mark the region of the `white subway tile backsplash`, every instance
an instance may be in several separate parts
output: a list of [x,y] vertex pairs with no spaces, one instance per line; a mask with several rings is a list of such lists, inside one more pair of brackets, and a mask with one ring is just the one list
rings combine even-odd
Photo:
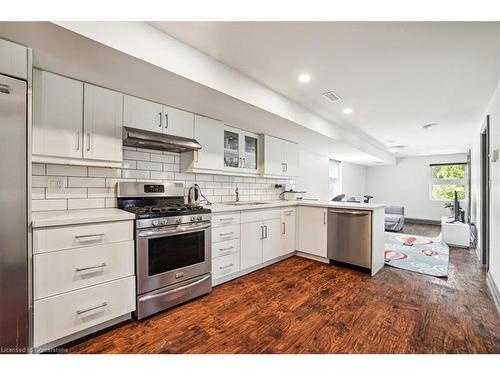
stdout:
[[68,209],[83,209],[104,208],[105,206],[105,200],[103,199],[69,199],[68,202]]
[[122,170],[122,177],[126,178],[137,179],[150,179],[150,171],[146,170]]
[[49,192],[49,189],[47,189],[46,194],[46,198],[49,199],[59,199],[80,198],[87,198],[87,189],[85,188],[73,188],[69,187],[71,188],[65,188],[61,191],[55,191]]
[[91,177],[121,177],[121,173],[123,171],[119,168],[109,168],[93,167],[89,167],[88,170],[88,176]]
[[87,167],[83,166],[61,165],[47,164],[46,169],[46,175],[57,176],[87,176]]
[[32,200],[32,211],[45,211],[62,210],[66,210],[68,206],[67,205],[67,200],[65,199],[47,199],[43,200]]
[[105,187],[105,178],[89,177],[69,177],[69,187]]
[[32,166],[32,174],[33,176],[38,175],[45,175],[45,164],[33,163]]
[[135,151],[125,150],[123,153],[123,159],[140,160],[145,161],[149,161],[150,159],[150,153]]
[[[148,180],[153,182],[172,181],[184,182],[186,195],[190,186],[197,183],[208,200],[215,203],[235,200],[235,188],[238,187],[241,201],[278,200],[280,191],[274,188],[274,184],[290,183],[288,181],[256,177],[233,176],[185,173],[180,172],[180,159],[178,153],[155,151],[125,146],[123,153],[124,159],[122,163],[122,168],[113,168],[74,166],[43,164],[34,163],[32,167],[32,205],[34,211],[116,207],[116,184],[120,181]],[[63,191],[47,193],[48,178],[63,178],[66,186]]]
[[162,171],[163,169],[163,167],[161,163],[153,162],[137,161],[137,169],[142,170],[158,171]]
[[175,163],[175,158],[173,155],[167,154],[168,155],[160,154],[151,154],[151,161],[165,163]]
[[172,172],[163,172],[151,171],[151,177],[152,179],[165,180],[173,180],[175,176],[176,175]]

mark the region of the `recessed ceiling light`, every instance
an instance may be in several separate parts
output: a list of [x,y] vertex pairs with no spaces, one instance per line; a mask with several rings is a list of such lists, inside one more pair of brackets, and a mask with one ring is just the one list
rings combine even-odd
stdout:
[[396,145],[388,148],[388,151],[392,153],[397,153],[403,149],[409,147],[406,145]]
[[310,74],[306,73],[303,73],[298,76],[298,81],[302,83],[308,83],[311,79],[311,78]]
[[344,114],[350,114],[354,111],[350,108],[346,108],[343,110]]

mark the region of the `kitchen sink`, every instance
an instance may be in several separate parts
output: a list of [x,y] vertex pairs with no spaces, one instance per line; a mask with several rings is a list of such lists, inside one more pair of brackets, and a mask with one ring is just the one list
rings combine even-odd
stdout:
[[269,204],[269,202],[233,202],[229,203],[223,203],[226,205],[239,206],[256,205],[262,205]]

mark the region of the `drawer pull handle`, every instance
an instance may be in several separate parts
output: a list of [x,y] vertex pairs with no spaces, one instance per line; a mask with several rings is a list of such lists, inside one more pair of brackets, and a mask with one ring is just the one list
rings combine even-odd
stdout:
[[102,268],[106,266],[106,263],[102,262],[104,263],[98,264],[100,265],[91,266],[76,268],[76,272],[80,272],[95,269]]
[[219,251],[228,251],[234,248],[234,246],[230,246],[225,248],[220,248]]
[[287,215],[290,215],[294,212],[292,211],[285,211],[283,212]]
[[231,217],[232,218],[222,218],[218,220],[220,221],[231,221],[235,219]]
[[226,233],[221,233],[220,236],[227,236],[232,235],[235,233],[233,232],[228,232]]
[[79,241],[90,241],[100,239],[104,236],[104,233],[99,233],[97,234],[79,235],[75,236],[75,239]]
[[231,264],[228,264],[224,266],[221,266],[218,268],[222,270],[225,269],[229,268],[235,265],[233,263],[229,263]]
[[108,305],[107,302],[104,302],[100,304],[99,305],[84,309],[76,311],[76,314],[80,315],[85,313],[88,312],[101,308],[106,307]]

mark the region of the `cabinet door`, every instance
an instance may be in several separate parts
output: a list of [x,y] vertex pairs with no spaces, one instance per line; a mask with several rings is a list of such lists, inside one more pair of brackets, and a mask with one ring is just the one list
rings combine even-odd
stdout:
[[258,161],[259,138],[256,134],[245,132],[241,132],[242,146],[242,151],[241,155],[242,159],[241,167],[246,171],[256,173],[258,172]]
[[283,147],[283,141],[277,138],[269,136],[264,136],[264,173],[267,175],[282,175],[284,172]]
[[240,167],[240,151],[241,145],[240,140],[240,136],[237,130],[225,126],[224,131],[224,152],[223,150],[224,166],[226,168],[231,168],[231,169]]
[[299,166],[299,144],[287,141],[284,141],[284,145],[283,150],[284,150],[285,174],[287,176],[298,176]]
[[194,114],[189,112],[184,111],[174,108],[166,106],[163,106],[163,113],[164,117],[163,128],[163,133],[187,138],[194,138]]
[[201,144],[202,149],[194,152],[194,167],[202,169],[223,170],[223,159],[222,155],[223,149],[223,123],[206,117],[195,115],[195,121],[194,138]]
[[243,270],[262,263],[263,259],[262,249],[263,233],[263,225],[261,221],[256,222],[246,223],[241,225],[240,240],[241,238],[240,251],[241,257],[240,268]]
[[123,94],[89,84],[85,84],[84,91],[84,158],[109,161],[122,161],[122,135],[123,113]]
[[83,120],[83,83],[78,81],[47,72],[34,69],[33,80],[33,154],[37,155],[78,158],[82,158]]
[[287,208],[283,208],[281,212],[281,248],[280,255],[288,254],[296,250],[296,231],[295,227],[296,221],[296,209],[292,207]]
[[281,240],[281,234],[280,229],[281,225],[280,219],[263,220],[264,229],[263,252],[263,262],[279,257],[281,254],[281,248],[280,244]]
[[123,124],[124,126],[162,133],[163,131],[163,107],[161,104],[126,95],[124,97]]
[[298,237],[299,243],[298,250],[302,252],[326,258],[327,256],[327,208],[299,206],[298,209],[298,218],[299,222],[298,227]]

